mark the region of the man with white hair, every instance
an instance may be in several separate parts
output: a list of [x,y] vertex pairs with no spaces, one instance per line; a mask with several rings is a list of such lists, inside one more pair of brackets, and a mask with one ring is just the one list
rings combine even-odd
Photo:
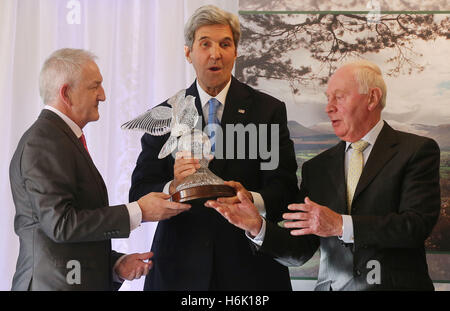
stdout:
[[132,280],[147,274],[152,265],[152,253],[124,255],[111,250],[111,238],[125,238],[144,221],[156,221],[174,216],[188,209],[189,205],[166,201],[169,196],[162,193],[151,193],[132,203],[108,207],[108,196],[104,182],[89,154],[82,130],[87,123],[99,119],[98,104],[106,99],[102,84],[102,78],[93,54],[84,50],[72,49],[61,49],[53,53],[45,62],[40,73],[40,93],[45,105],[37,120],[22,137],[10,164],[10,183],[16,210],[14,226],[20,241],[20,249],[11,290],[107,290],[118,289],[124,279]]
[[380,69],[374,64],[367,61],[358,61],[340,67],[330,78],[326,94],[328,98],[327,112],[335,133],[343,141],[303,164],[301,186],[296,202],[304,202],[287,206],[291,212],[283,214],[285,221],[277,225],[262,218],[252,204],[243,195],[239,194],[241,203],[232,205],[212,201],[205,203],[218,211],[232,223],[245,230],[260,252],[285,260],[286,264],[300,265],[309,260],[319,247],[321,258],[316,290],[433,290],[433,285],[428,273],[424,244],[438,218],[440,206],[439,165],[440,152],[438,145],[432,139],[394,130],[380,117],[386,102],[386,88]]

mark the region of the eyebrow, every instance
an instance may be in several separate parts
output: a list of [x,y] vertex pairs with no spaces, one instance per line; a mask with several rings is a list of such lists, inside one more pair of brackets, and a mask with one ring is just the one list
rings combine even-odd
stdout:
[[[220,41],[233,41],[233,39],[229,37],[226,37],[219,40]],[[204,40],[206,39],[211,40],[211,38],[207,36],[204,36],[200,38],[199,37],[198,41]]]
[[102,81],[100,80],[96,80],[94,81],[93,81],[89,84],[91,85],[95,85],[93,84],[98,85],[102,83]]

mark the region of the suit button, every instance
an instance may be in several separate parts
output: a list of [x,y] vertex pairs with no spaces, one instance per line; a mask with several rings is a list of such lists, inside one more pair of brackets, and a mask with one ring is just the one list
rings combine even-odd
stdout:
[[361,271],[358,269],[356,269],[355,272],[356,276],[361,276]]

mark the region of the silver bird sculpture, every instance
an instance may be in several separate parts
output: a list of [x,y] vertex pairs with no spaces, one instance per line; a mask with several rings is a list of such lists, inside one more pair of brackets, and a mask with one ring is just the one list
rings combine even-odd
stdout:
[[195,106],[195,97],[189,95],[185,97],[185,89],[178,92],[167,101],[170,107],[164,106],[158,106],[153,108],[136,118],[125,123],[121,127],[122,129],[143,131],[154,136],[161,136],[170,132],[170,137],[163,146],[157,158],[161,159],[172,153],[176,148],[178,144],[178,138],[183,136],[190,135],[198,121],[199,115]]

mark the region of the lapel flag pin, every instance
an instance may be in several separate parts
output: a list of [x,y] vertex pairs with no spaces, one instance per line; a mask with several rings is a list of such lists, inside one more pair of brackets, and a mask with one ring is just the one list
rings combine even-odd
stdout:
[[243,109],[239,109],[238,112],[242,114],[246,113],[245,112],[245,110]]

